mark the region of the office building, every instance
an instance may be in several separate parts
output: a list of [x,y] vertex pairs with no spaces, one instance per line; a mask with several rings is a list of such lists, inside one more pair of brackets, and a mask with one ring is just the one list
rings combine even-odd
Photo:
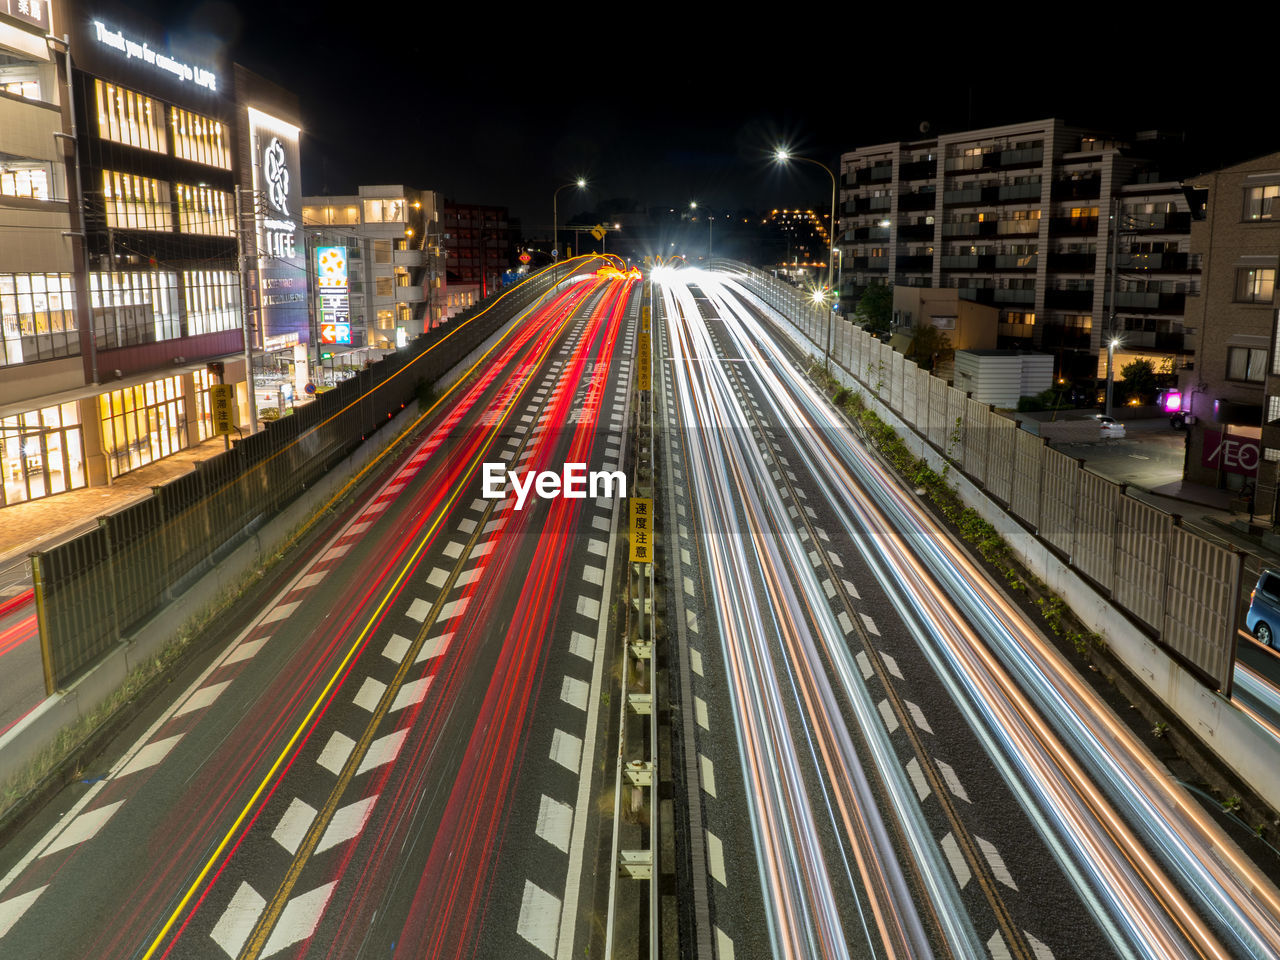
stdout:
[[449,287],[474,288],[481,299],[500,288],[502,275],[511,268],[512,240],[508,210],[504,207],[467,204],[446,201],[443,207],[442,243],[447,255],[446,267]]

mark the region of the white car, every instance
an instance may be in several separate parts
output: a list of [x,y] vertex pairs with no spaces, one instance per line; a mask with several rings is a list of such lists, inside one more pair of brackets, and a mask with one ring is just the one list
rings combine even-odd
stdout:
[[1120,439],[1125,437],[1125,428],[1124,424],[1117,421],[1112,417],[1102,414],[1096,414],[1095,418],[1099,425],[1102,439]]

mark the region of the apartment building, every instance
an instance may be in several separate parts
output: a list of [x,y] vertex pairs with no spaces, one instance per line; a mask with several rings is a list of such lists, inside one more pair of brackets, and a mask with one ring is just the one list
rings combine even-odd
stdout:
[[447,294],[440,241],[441,227],[440,200],[435,192],[398,185],[361,185],[355,195],[305,197],[302,202],[302,218],[314,271],[317,248],[342,247],[348,263],[349,303],[349,342],[321,337],[321,347],[337,346],[339,354],[346,349],[372,348],[383,351],[398,348],[445,318]]
[[443,205],[442,240],[447,256],[446,267],[449,286],[475,288],[481,299],[500,288],[502,275],[511,267],[512,242],[509,213],[506,207],[466,204],[447,201]]
[[[1154,133],[1127,144],[1053,119],[860,148],[841,156],[840,244],[845,288],[877,284],[959,288],[961,296],[1000,310],[999,339],[1003,347],[1029,347],[1055,354],[1059,376],[1092,378],[1104,343],[1113,334],[1131,330],[1130,351],[1174,368],[1185,352],[1180,322],[1185,296],[1198,285],[1198,264],[1187,252],[1191,205],[1180,183],[1163,179],[1153,160],[1165,151]],[[1109,287],[1114,276],[1116,291],[1114,332]],[[1114,272],[1108,262],[1114,241],[1117,261]]]
[[1187,298],[1184,331],[1194,346],[1193,364],[1180,375],[1181,405],[1189,424],[1184,476],[1188,481],[1241,491],[1256,483],[1255,512],[1274,519],[1280,444],[1280,352],[1277,348],[1276,283],[1280,259],[1280,152],[1192,178],[1196,187],[1204,191],[1205,217],[1192,223],[1190,237],[1192,254],[1202,258],[1200,294]]

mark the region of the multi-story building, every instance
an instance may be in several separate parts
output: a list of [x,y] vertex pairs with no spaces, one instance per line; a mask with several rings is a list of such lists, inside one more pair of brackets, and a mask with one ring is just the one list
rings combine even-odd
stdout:
[[830,242],[828,229],[829,213],[819,213],[812,209],[772,209],[765,219],[765,225],[786,247],[785,257],[776,265],[780,272],[796,280],[806,278],[825,283]]
[[446,201],[443,208],[442,237],[437,243],[442,243],[447,253],[446,266],[449,286],[476,287],[481,298],[500,288],[502,275],[510,269],[512,240],[508,210],[504,207],[467,204]]
[[414,189],[399,185],[360,186],[356,195],[303,197],[302,217],[310,252],[318,247],[345,246],[348,263],[351,344],[338,344],[338,354],[345,345],[353,349],[364,347],[385,351],[397,348],[444,318],[445,286],[438,237],[440,230],[439,199],[434,192]]
[[94,406],[74,393],[84,382],[82,311],[76,309],[75,260],[77,250],[72,238],[74,205],[69,202],[67,170],[73,168],[71,140],[63,135],[70,129],[63,44],[50,44],[45,38],[64,26],[44,2],[35,7],[0,4],[0,472],[0,507],[88,485],[86,431],[93,428]]
[[299,109],[295,97],[231,63],[223,52],[182,48],[163,28],[113,0],[24,2],[25,16],[1,16],[0,155],[0,227],[7,235],[0,247],[0,329],[5,330],[0,391],[0,421],[4,426],[4,505],[101,483],[213,436],[209,389],[219,375],[237,386],[240,425],[252,430],[244,333],[246,314],[259,351],[286,329],[285,348],[306,344],[306,275],[297,247]]
[[840,242],[845,286],[862,287],[875,283],[959,288],[963,297],[999,308],[1001,346],[1035,348],[1054,353],[1061,376],[1093,376],[1099,353],[1112,332],[1109,252],[1118,238],[1114,332],[1134,331],[1129,349],[1170,367],[1182,353],[1181,317],[1184,298],[1197,285],[1197,263],[1186,255],[1191,206],[1180,183],[1161,180],[1138,149],[1052,119],[862,148],[842,155]]
[[1187,416],[1189,434],[1184,469],[1185,480],[1239,491],[1256,480],[1256,513],[1274,518],[1276,502],[1276,468],[1280,458],[1280,354],[1276,347],[1276,282],[1280,264],[1280,162],[1280,152],[1193,178],[1196,186],[1205,191],[1205,216],[1191,223],[1191,254],[1202,257],[1200,293],[1187,299],[1184,331],[1194,346],[1193,363],[1180,376],[1181,405]]

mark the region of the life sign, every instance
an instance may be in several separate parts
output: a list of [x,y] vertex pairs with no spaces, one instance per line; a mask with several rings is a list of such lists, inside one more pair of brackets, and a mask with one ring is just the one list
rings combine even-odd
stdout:
[[631,497],[629,501],[630,507],[630,561],[636,563],[651,563],[653,559],[652,522],[652,499]]

